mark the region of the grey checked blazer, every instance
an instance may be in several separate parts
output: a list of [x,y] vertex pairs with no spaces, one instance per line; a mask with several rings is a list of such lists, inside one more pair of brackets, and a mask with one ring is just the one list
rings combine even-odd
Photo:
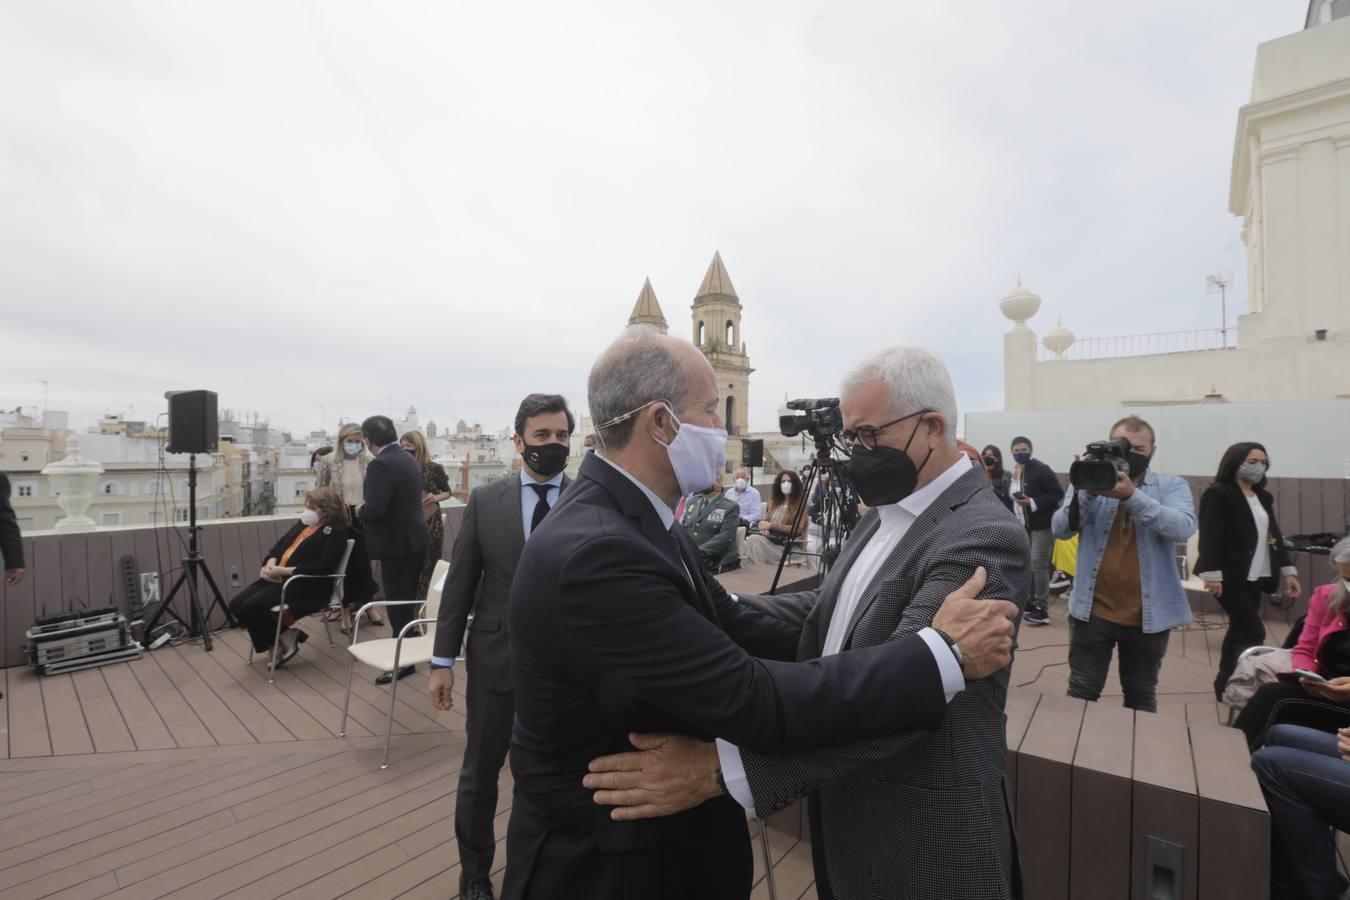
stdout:
[[[818,880],[827,883],[834,900],[873,898],[1012,898],[1020,896],[1020,879],[1005,771],[1004,705],[1010,669],[970,682],[949,706],[939,729],[853,742],[821,750],[764,756],[741,750],[757,814],[764,817],[802,795],[813,792],[812,828]],[[960,476],[912,525],[863,594],[850,624],[843,650],[871,646],[929,627],[945,596],[965,582],[980,564],[986,568],[989,580],[982,596],[1011,599],[1022,607],[1027,599],[1029,552],[1027,533],[996,497],[978,466]],[[799,659],[819,658],[843,581],[859,550],[877,531],[880,515],[873,509],[861,520],[820,589],[800,594],[745,598],[741,601],[802,622]]]

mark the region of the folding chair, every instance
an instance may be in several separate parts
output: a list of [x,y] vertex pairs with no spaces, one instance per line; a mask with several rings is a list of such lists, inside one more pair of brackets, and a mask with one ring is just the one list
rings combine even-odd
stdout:
[[[396,675],[401,668],[429,662],[433,656],[437,618],[444,579],[449,567],[448,561],[439,560],[433,570],[426,601],[373,601],[363,606],[354,618],[352,642],[347,648],[351,657],[340,734],[344,738],[349,707],[355,663],[359,661],[380,671],[392,671]],[[358,644],[358,632],[362,613],[373,606],[386,607],[394,605],[419,605],[423,607],[422,616],[406,624],[396,637],[375,639]],[[390,687],[390,704],[381,769],[387,769],[397,688],[400,680],[395,676]],[[423,625],[429,626],[423,635],[412,635],[411,630]]]

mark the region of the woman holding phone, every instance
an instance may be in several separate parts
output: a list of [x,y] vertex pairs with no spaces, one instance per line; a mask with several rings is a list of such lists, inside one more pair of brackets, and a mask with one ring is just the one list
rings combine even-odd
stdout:
[[1331,561],[1336,580],[1315,590],[1310,598],[1308,612],[1300,638],[1292,653],[1292,672],[1282,675],[1280,681],[1264,685],[1257,690],[1239,716],[1236,724],[1246,735],[1251,750],[1261,746],[1266,732],[1274,724],[1294,724],[1330,731],[1350,725],[1350,622],[1347,618],[1347,609],[1350,605],[1350,537],[1345,537],[1332,548]]

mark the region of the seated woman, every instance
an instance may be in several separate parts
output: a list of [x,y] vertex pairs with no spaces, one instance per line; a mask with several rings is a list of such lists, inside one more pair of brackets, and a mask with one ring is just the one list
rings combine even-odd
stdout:
[[[809,518],[801,507],[807,499],[803,495],[802,482],[795,471],[787,470],[780,473],[773,482],[768,509],[756,526],[756,530],[748,535],[746,543],[746,558],[753,563],[776,564],[782,555],[784,545],[805,539]],[[794,532],[793,525],[794,521],[797,526]]]
[[[248,629],[254,650],[259,653],[270,653],[276,636],[277,618],[271,610],[281,602],[283,582],[293,575],[333,575],[342,559],[348,538],[348,510],[339,491],[331,486],[309,491],[304,498],[305,508],[298,521],[270,550],[260,572],[260,578],[243,589],[230,603],[231,612],[239,623]],[[286,591],[287,610],[276,666],[280,666],[294,657],[307,635],[290,627],[296,620],[325,608],[329,603],[334,586],[333,579],[299,580]]]
[[1335,900],[1347,886],[1337,869],[1336,831],[1350,830],[1350,737],[1350,729],[1332,733],[1280,724],[1270,730],[1265,746],[1254,754],[1251,763],[1266,799],[1271,819],[1271,896],[1272,900]]
[[1350,604],[1350,537],[1345,537],[1331,549],[1331,562],[1337,577],[1336,582],[1318,588],[1310,597],[1308,612],[1300,638],[1292,653],[1292,668],[1318,673],[1327,683],[1315,682],[1289,673],[1286,680],[1265,684],[1257,690],[1239,716],[1236,724],[1246,735],[1250,749],[1260,747],[1268,729],[1278,723],[1302,725],[1328,732],[1350,725],[1350,623],[1347,619],[1347,608]]

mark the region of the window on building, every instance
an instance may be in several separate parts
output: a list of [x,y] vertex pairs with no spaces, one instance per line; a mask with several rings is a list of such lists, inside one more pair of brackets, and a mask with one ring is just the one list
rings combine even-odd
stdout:
[[726,399],[725,407],[724,428],[730,434],[736,433],[735,422],[735,398],[729,395]]
[[30,459],[30,452],[21,452],[20,457],[22,462],[28,462]]
[[728,320],[726,324],[726,346],[733,348],[736,346],[735,335],[735,326],[733,320]]
[[145,494],[156,495],[161,493],[162,487],[161,483],[157,481],[147,482]]
[[700,347],[704,345],[705,339],[705,328],[704,323],[701,321],[697,323],[696,334],[696,344]]
[[100,526],[114,526],[122,524],[122,513],[120,512],[104,512],[100,513]]
[[31,485],[19,485],[17,491],[19,497],[34,497],[34,487]]

